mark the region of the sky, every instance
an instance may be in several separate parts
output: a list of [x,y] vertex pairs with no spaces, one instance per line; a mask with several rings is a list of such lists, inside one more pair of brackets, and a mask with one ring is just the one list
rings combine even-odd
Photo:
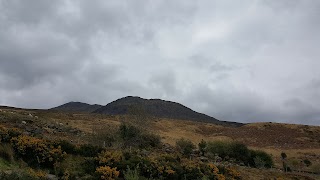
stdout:
[[0,0],[0,105],[28,108],[49,108],[73,101],[104,105],[124,96],[139,96],[145,98],[158,98],[178,102],[195,110],[222,120],[242,122],[278,122],[320,125],[320,4],[320,0],[201,0],[197,1],[189,0],[70,0]]

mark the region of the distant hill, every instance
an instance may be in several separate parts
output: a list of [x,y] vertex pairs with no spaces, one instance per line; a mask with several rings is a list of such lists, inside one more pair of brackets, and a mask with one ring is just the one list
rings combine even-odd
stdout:
[[145,99],[138,97],[129,96],[117,100],[110,103],[100,108],[93,111],[93,113],[105,114],[112,115],[127,114],[131,113],[132,109],[137,109],[141,110],[145,113],[152,116],[162,118],[179,119],[184,120],[188,120],[206,122],[222,125],[240,126],[244,124],[233,122],[221,121],[217,119],[201,113],[195,111],[178,103],[159,99]]
[[70,102],[65,104],[64,104],[57,107],[51,108],[50,110],[60,111],[67,112],[77,112],[86,113],[90,113],[104,106],[100,105],[96,105],[98,104],[91,105],[86,103],[78,102]]

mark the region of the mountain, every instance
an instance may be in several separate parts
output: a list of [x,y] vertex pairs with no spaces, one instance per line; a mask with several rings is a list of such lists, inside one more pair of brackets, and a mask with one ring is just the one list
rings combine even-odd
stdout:
[[236,126],[240,126],[244,124],[233,122],[221,121],[217,119],[201,113],[195,111],[178,103],[159,99],[145,99],[138,97],[129,96],[122,98],[112,102],[92,112],[95,113],[113,115],[125,114],[136,113],[131,111],[137,110],[154,117],[163,118],[176,119],[197,121],[215,123],[213,124]]
[[100,105],[96,105],[98,104],[91,105],[86,103],[78,102],[70,102],[65,104],[64,104],[57,107],[51,108],[50,110],[60,111],[67,112],[75,112],[90,113],[104,106]]

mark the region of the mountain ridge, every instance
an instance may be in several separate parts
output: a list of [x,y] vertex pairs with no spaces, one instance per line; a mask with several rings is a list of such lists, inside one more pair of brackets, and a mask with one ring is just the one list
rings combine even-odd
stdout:
[[100,108],[93,111],[92,113],[104,114],[111,115],[119,115],[128,114],[133,109],[137,110],[137,108],[141,110],[145,113],[152,116],[160,118],[176,119],[198,121],[203,122],[207,122],[222,125],[239,126],[243,125],[242,123],[225,121],[222,121],[215,118],[202,113],[197,112],[181,104],[176,102],[159,99],[146,99],[136,96],[128,96],[121,98],[111,102],[104,106]]
[[62,105],[49,109],[50,110],[60,111],[67,112],[77,112],[90,113],[104,106],[97,104],[91,104],[80,102],[76,102],[72,101],[67,103],[66,103]]

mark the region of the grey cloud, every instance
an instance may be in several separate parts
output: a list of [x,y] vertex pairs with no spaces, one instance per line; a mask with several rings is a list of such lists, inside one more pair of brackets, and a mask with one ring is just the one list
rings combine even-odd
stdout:
[[0,0],[0,104],[24,107],[47,108],[71,101],[80,101],[103,104],[124,96],[133,95],[149,98],[161,98],[180,102],[196,110],[224,120],[247,122],[270,121],[312,124],[319,125],[320,105],[318,59],[320,55],[318,49],[320,22],[319,1],[286,0],[282,1],[261,1],[245,0],[240,2],[228,0],[200,1],[169,0],[157,1],[140,0],[136,1],[117,0],[105,1],[100,0],[88,1],[84,0],[74,1],[43,1]]
[[178,88],[176,86],[176,76],[174,72],[173,71],[163,70],[162,72],[157,75],[152,76],[149,81],[149,83],[154,90],[156,92],[160,92],[164,97],[173,96],[178,92]]

